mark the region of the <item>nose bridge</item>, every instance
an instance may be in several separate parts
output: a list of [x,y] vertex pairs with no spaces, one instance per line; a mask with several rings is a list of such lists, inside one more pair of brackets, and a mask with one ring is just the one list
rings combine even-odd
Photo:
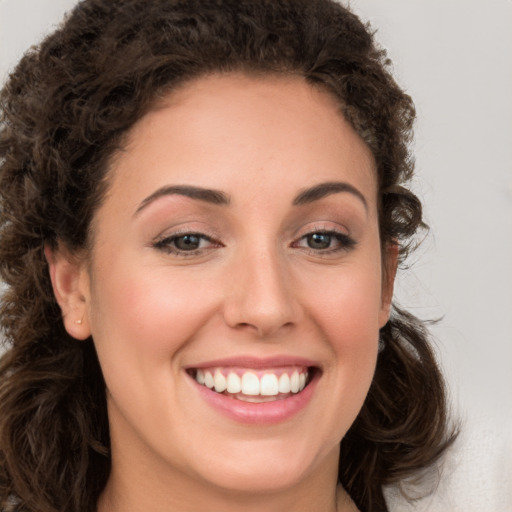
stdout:
[[256,248],[248,249],[237,256],[236,272],[233,272],[231,293],[225,305],[225,314],[227,323],[233,327],[250,329],[256,332],[261,336],[269,336],[285,326],[290,325],[297,321],[298,310],[289,269],[284,258],[273,243],[265,246],[260,245]]

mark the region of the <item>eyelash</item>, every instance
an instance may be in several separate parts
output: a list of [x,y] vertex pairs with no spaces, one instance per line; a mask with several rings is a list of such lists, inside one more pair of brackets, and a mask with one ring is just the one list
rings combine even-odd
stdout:
[[357,243],[354,239],[345,233],[341,233],[335,230],[323,229],[316,229],[300,237],[297,241],[292,244],[293,247],[299,247],[299,243],[305,240],[316,235],[322,235],[330,237],[329,242],[336,241],[337,243],[335,247],[330,247],[323,249],[308,247],[304,247],[304,249],[312,254],[317,255],[326,256],[353,249]]
[[[153,244],[154,248],[179,257],[189,257],[198,255],[211,248],[222,247],[223,245],[210,236],[197,232],[181,232],[156,240]],[[301,248],[300,242],[305,241],[307,242],[309,237],[317,235],[329,236],[329,245],[333,240],[337,242],[336,247],[321,248],[301,247],[313,255],[319,255],[326,256],[344,251],[349,251],[358,243],[348,235],[334,230],[320,229],[316,229],[302,236],[291,244],[291,247],[297,248]],[[197,238],[200,242],[207,242],[213,246],[205,248],[200,246],[194,249],[188,250],[178,248],[175,244],[178,240],[188,238]]]
[[200,243],[205,241],[212,244],[215,247],[221,247],[222,245],[211,237],[203,233],[193,232],[185,232],[174,234],[155,241],[153,244],[154,248],[165,252],[171,254],[182,257],[188,257],[198,255],[207,248],[198,247],[198,248],[190,250],[179,249],[179,248],[175,246],[177,240],[186,238],[187,237],[194,237],[199,239]]

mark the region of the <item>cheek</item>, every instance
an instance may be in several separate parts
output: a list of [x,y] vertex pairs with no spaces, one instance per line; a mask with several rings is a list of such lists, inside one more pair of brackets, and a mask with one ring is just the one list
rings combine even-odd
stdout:
[[317,281],[314,293],[310,293],[309,310],[312,311],[317,323],[321,324],[335,348],[342,350],[353,351],[364,350],[366,346],[373,346],[378,337],[380,313],[381,309],[381,294],[380,277],[378,273],[373,271],[367,272],[363,270],[356,272],[340,273],[334,276],[327,276],[323,284]]
[[[354,419],[363,403],[374,375],[378,351],[379,327],[379,317],[381,301],[380,277],[378,272],[371,270],[367,271],[363,269],[359,272],[354,271],[348,274],[341,273],[326,280],[323,287],[324,293],[318,293],[319,287],[315,288],[316,292],[310,295],[309,310],[315,323],[328,343],[331,352],[330,365],[325,374],[330,379],[329,384],[333,396],[342,402],[343,406],[333,412],[333,423],[343,425],[346,419]],[[338,415],[342,413],[344,415],[341,422]]]
[[104,355],[105,364],[114,357],[118,364],[123,360],[139,367],[146,361],[159,362],[167,367],[172,356],[198,332],[214,307],[212,294],[201,282],[173,279],[165,269],[158,269],[138,271],[135,267],[124,269],[118,265],[115,271],[103,274],[98,272],[91,299],[92,305],[92,333],[99,355]]

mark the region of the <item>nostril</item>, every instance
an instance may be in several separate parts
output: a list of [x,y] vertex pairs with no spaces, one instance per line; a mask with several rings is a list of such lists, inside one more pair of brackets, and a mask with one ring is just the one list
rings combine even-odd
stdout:
[[274,322],[265,322],[261,321],[253,324],[248,322],[241,322],[235,326],[235,329],[242,331],[246,331],[251,333],[261,338],[265,338],[270,339],[282,334],[293,326],[295,324],[292,322],[287,322],[282,324],[278,321]]
[[237,274],[232,276],[231,285],[224,298],[223,307],[223,312],[226,323],[231,327],[241,330],[254,330],[261,337],[271,335],[284,327],[288,328],[298,322],[302,314],[302,310],[294,295],[294,288],[287,275],[287,271],[276,261],[276,257],[268,255],[266,251],[250,255],[250,261],[244,261],[240,271],[236,270]]

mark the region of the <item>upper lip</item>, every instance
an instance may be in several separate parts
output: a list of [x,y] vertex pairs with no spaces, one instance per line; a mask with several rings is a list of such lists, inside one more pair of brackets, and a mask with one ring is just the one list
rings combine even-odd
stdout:
[[306,358],[287,355],[281,355],[270,357],[260,358],[252,356],[239,355],[234,357],[222,358],[202,362],[187,366],[186,369],[197,369],[221,367],[234,367],[252,369],[261,369],[280,368],[288,366],[319,367],[319,363]]

